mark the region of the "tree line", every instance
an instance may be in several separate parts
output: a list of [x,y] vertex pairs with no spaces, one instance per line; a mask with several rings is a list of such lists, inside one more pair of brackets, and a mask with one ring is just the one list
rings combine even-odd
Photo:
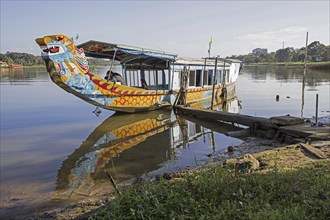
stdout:
[[12,52],[8,52],[5,54],[1,54],[0,52],[0,61],[5,62],[9,65],[12,64],[20,64],[24,66],[37,66],[44,65],[44,62],[41,56],[36,56],[26,53]]
[[[264,53],[260,53],[244,55],[237,55],[239,56],[234,55],[226,58],[238,59],[244,63],[248,63],[271,62],[304,62],[305,56],[305,46],[299,49],[295,49],[292,47],[288,47],[286,48],[277,50],[276,52]],[[308,45],[307,50],[307,61],[314,62],[326,61],[330,61],[330,45],[326,46],[318,41],[315,41]]]
[[[305,46],[299,49],[295,49],[292,47],[288,47],[286,48],[277,50],[276,52],[264,53],[259,52],[255,54],[241,55],[234,55],[226,58],[238,59],[245,63],[273,62],[303,62],[305,58]],[[0,54],[0,61],[5,62],[9,65],[12,64],[20,64],[24,66],[43,66],[44,62],[41,56],[35,56],[31,54],[26,53],[12,52],[8,52],[4,54]],[[330,61],[330,45],[326,46],[318,41],[315,41],[308,45],[307,51],[307,61],[317,62],[320,61]],[[88,59],[89,65],[94,66],[111,65],[111,61],[104,59]]]
[[[44,66],[45,64],[41,56],[37,56],[30,54],[26,53],[12,52],[10,52],[9,51],[4,54],[0,53],[0,61],[7,63],[8,65],[13,64],[20,64],[24,66]],[[91,59],[93,58],[88,59],[89,66],[94,66],[111,65],[111,61],[110,60],[100,59]]]

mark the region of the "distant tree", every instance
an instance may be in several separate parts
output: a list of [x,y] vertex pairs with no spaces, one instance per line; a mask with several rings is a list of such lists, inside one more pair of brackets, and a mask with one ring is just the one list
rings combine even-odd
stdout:
[[316,41],[312,42],[312,43],[308,45],[308,54],[312,56],[317,54],[322,46],[322,45],[319,41]]
[[36,56],[29,54],[26,53],[10,52],[9,51],[5,53],[7,54],[0,54],[0,61],[8,62],[12,63],[21,64],[25,66],[38,65],[44,65],[44,61],[43,60],[40,56]]
[[270,52],[272,53],[268,53],[267,52],[266,57],[267,62],[275,62],[275,52]]
[[319,41],[315,41],[308,45],[308,55],[312,57],[310,58],[314,61],[327,60],[326,54],[327,52],[327,48],[323,43],[322,45]]
[[248,64],[251,63],[257,63],[257,61],[253,55],[244,55],[243,60],[243,62]]
[[325,47],[325,48],[322,54],[321,53],[321,57],[325,60],[323,61],[330,61],[330,45],[326,46]]
[[14,63],[14,61],[10,58],[12,57],[10,57],[6,55],[5,55],[3,59],[3,61],[7,63],[9,65]]
[[287,47],[289,48],[281,49],[277,50],[275,56],[276,61],[279,62],[291,62],[295,51],[292,47]]

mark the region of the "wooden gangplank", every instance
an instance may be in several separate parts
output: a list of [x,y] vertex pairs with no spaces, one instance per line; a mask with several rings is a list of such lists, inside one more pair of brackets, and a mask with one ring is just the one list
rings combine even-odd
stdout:
[[238,114],[225,112],[213,111],[214,110],[197,109],[188,107],[180,106],[175,106],[175,110],[176,109],[178,113],[181,113],[199,117],[206,119],[213,120],[229,122],[235,123],[243,125],[248,126],[254,129],[268,130],[277,129],[278,127],[276,124],[272,123],[270,119],[245,115]]
[[[330,126],[328,125],[320,127],[314,127],[309,123],[305,123],[303,118],[293,117],[288,115],[286,116],[275,116],[268,119],[267,118],[257,117],[233,113],[224,112],[209,110],[202,109],[198,109],[182,106],[175,106],[177,113],[182,114],[194,116],[199,118],[199,119],[211,121],[219,121],[235,123],[242,125],[249,126],[254,134],[260,133],[267,138],[273,137],[281,141],[292,142],[296,143],[299,142],[304,142],[309,139],[313,141],[318,140],[330,140]],[[291,137],[292,140],[285,140],[285,137]]]

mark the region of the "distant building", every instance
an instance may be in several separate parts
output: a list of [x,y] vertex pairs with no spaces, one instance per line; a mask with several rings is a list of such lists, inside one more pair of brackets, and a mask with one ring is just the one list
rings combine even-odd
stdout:
[[256,55],[257,54],[266,54],[267,53],[267,49],[263,48],[257,48],[253,50],[252,49],[252,54]]
[[8,67],[8,64],[6,62],[0,61],[0,67]]

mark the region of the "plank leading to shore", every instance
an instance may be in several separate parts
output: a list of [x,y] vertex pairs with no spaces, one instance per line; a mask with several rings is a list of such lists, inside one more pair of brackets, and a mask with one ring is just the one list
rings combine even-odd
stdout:
[[305,142],[308,140],[330,140],[330,126],[326,125],[321,127],[313,127],[311,123],[305,123],[303,118],[288,116],[277,116],[269,118],[257,117],[232,113],[208,110],[191,108],[182,106],[176,106],[176,109],[179,114],[185,114],[195,116],[206,120],[221,121],[235,123],[247,126],[249,126],[253,133],[269,133],[270,130],[271,135],[261,135],[267,138],[276,138],[282,140],[281,142],[285,140],[285,137],[289,137],[285,142],[297,143],[300,142]]
[[176,106],[176,108],[179,112],[190,115],[202,117],[208,119],[214,120],[218,120],[235,123],[251,127],[259,126],[257,127],[263,130],[268,130],[278,128],[278,126],[266,118],[243,115],[232,113],[216,111],[192,108],[180,106]]

